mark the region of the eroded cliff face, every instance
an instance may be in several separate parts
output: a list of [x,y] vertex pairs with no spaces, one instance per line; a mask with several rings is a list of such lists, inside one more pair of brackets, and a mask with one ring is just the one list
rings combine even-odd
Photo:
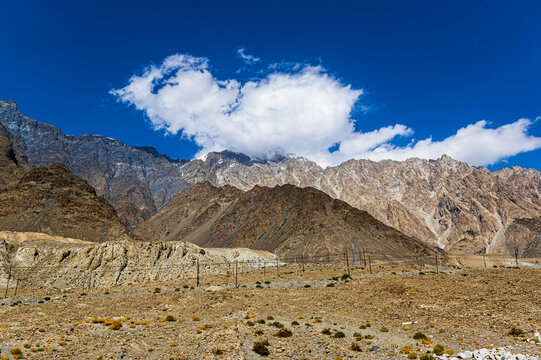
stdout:
[[0,286],[4,286],[7,279],[6,273],[11,265],[13,279],[23,279],[22,284],[58,288],[107,287],[132,283],[137,284],[149,282],[171,281],[186,278],[195,278],[198,263],[201,277],[219,274],[232,274],[235,261],[244,263],[245,267],[261,268],[264,264],[271,267],[276,263],[276,255],[263,251],[257,251],[246,249],[204,249],[190,243],[182,242],[149,242],[119,241],[95,243],[69,238],[65,238],[38,233],[8,232],[0,230]]
[[424,242],[456,253],[513,252],[517,246],[522,256],[541,256],[538,233],[513,222],[517,218],[535,218],[541,215],[541,172],[534,170],[515,167],[492,172],[484,168],[475,168],[446,156],[434,161],[411,159],[401,162],[388,161],[350,160],[337,166],[324,169],[313,162],[299,157],[284,157],[275,161],[255,161],[244,155],[230,152],[210,153],[205,158],[188,161],[176,161],[151,150],[127,146],[121,142],[100,136],[66,136],[58,129],[21,116],[13,102],[0,102],[0,121],[21,146],[31,165],[38,166],[61,162],[96,188],[98,194],[112,203],[122,220],[132,228],[142,221],[148,219],[184,189],[205,181],[217,186],[229,185],[247,191],[256,185],[267,186],[290,184],[302,187],[314,187],[355,207],[366,211],[382,222]]

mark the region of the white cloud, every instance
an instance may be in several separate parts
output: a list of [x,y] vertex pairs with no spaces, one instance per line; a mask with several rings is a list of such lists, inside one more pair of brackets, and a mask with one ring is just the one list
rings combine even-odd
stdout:
[[245,63],[249,64],[253,64],[260,61],[261,59],[252,55],[248,54],[247,53],[245,48],[241,48],[237,49],[237,54]]
[[[384,159],[403,160],[412,157],[436,159],[445,154],[473,165],[488,165],[516,154],[541,147],[541,138],[527,135],[531,121],[524,119],[493,129],[488,128],[484,120],[462,128],[455,134],[441,141],[433,141],[430,137],[403,147],[397,147],[391,143],[398,136],[410,136],[414,131],[403,124],[388,126],[369,132],[356,131],[351,112],[362,93],[329,74],[320,66],[298,65],[282,71],[276,68],[262,79],[242,83],[236,79],[218,80],[210,72],[208,59],[178,54],[166,58],[161,65],[148,67],[142,74],[133,76],[125,88],[110,91],[121,100],[146,112],[154,127],[174,134],[180,131],[183,135],[197,143],[201,148],[197,157],[211,151],[232,150],[262,159],[271,159],[277,155],[294,154],[309,158],[323,166],[332,165],[354,158]],[[327,149],[338,146],[338,150],[331,152]]]

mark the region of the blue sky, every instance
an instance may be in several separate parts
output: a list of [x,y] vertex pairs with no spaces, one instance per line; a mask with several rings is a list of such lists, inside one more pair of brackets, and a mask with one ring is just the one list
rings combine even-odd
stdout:
[[[250,143],[239,145],[228,137],[215,139],[215,133],[194,132],[205,138],[198,143],[181,137],[183,122],[156,110],[166,129],[182,127],[176,134],[153,130],[156,121],[134,108],[135,100],[121,102],[109,90],[124,88],[134,73],[141,77],[149,64],[159,68],[166,57],[176,54],[184,54],[209,61],[206,71],[218,80],[235,80],[242,85],[251,80],[260,86],[272,74],[291,74],[268,66],[285,63],[319,67],[310,76],[316,82],[326,78],[330,87],[340,84],[363,92],[352,107],[350,118],[356,121],[352,133],[339,129],[335,138],[322,139],[320,146],[339,139],[357,143],[374,137],[374,131],[399,124],[408,127],[376,146],[400,148],[429,137],[435,142],[444,140],[464,127],[486,120],[481,128],[498,128],[527,117],[532,121],[527,130],[528,136],[541,137],[541,121],[534,121],[541,113],[541,27],[539,21],[541,1],[437,1],[280,1],[188,2],[22,1],[0,0],[0,32],[3,36],[0,54],[0,99],[15,100],[24,115],[60,127],[68,134],[100,134],[119,139],[130,145],[150,145],[173,157],[191,158],[201,149],[219,149],[230,145],[244,150]],[[541,150],[511,150],[519,154],[497,162],[488,168],[515,165],[541,169]],[[304,155],[319,149],[301,145],[283,150]],[[240,48],[261,60],[247,65],[237,52]],[[284,146],[280,142],[262,147],[261,152],[273,151]],[[492,151],[503,145],[489,139],[483,145]],[[361,150],[351,145],[360,154],[374,154],[374,148]],[[336,102],[341,102],[348,93],[336,92]],[[338,114],[336,127],[345,126]],[[497,159],[506,158],[505,152],[495,155]],[[242,121],[241,113],[234,121]],[[520,143],[522,138],[510,136]]]

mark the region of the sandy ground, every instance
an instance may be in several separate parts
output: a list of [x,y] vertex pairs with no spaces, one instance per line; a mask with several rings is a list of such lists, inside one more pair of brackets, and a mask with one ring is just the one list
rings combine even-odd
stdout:
[[[201,287],[192,289],[195,280],[105,289],[63,290],[19,288],[18,304],[5,300],[0,308],[0,355],[13,359],[10,351],[17,347],[26,359],[262,359],[253,350],[254,342],[268,340],[269,359],[405,359],[406,355],[399,352],[405,346],[410,346],[418,355],[432,350],[435,344],[441,344],[448,350],[457,352],[485,347],[512,346],[512,352],[541,356],[541,346],[525,342],[541,329],[541,269],[465,269],[447,268],[437,275],[427,268],[387,267],[374,269],[372,275],[366,270],[356,269],[351,272],[352,280],[328,280],[344,274],[343,268],[307,267],[304,273],[298,268],[283,268],[238,275],[239,288],[234,287],[234,277],[202,278]],[[417,331],[429,336],[425,344],[412,338]],[[281,324],[292,333],[290,337],[277,337]],[[524,336],[507,335],[513,326],[524,331]],[[120,330],[112,330],[110,323],[115,320],[120,321]],[[352,350],[352,343],[358,344],[361,351]],[[346,337],[332,337],[341,330]],[[328,328],[332,336],[321,333]]]

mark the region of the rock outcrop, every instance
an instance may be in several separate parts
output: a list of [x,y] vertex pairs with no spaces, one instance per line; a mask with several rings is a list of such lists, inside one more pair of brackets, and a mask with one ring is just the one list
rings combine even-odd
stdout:
[[0,286],[5,286],[7,269],[12,265],[12,278],[23,279],[23,285],[37,285],[46,287],[69,288],[82,288],[107,287],[132,283],[137,284],[148,282],[173,281],[184,278],[196,278],[197,261],[201,277],[222,274],[233,274],[235,261],[242,262],[245,268],[252,267],[257,269],[263,266],[273,266],[276,262],[276,255],[266,252],[247,249],[204,249],[190,243],[182,242],[166,242],[119,241],[95,243],[74,239],[67,239],[36,233],[16,233],[0,231],[0,243],[7,246],[0,246]]
[[20,149],[18,149],[17,145],[12,142],[10,133],[0,124],[0,191],[10,185],[14,183],[21,177],[24,172],[29,170],[32,168],[21,154]]
[[38,232],[56,236],[75,238],[92,241],[104,241],[131,238],[128,229],[121,223],[112,206],[104,199],[96,195],[95,190],[87,183],[73,174],[66,166],[59,164],[53,165],[32,170],[24,174],[16,184],[10,186],[0,193],[0,230],[4,230],[24,232]]
[[141,224],[137,231],[142,239],[156,241],[189,241],[203,247],[243,247],[274,252],[282,257],[320,261],[328,259],[342,262],[345,252],[358,263],[363,253],[379,259],[395,259],[399,262],[405,259],[432,257],[431,249],[418,240],[407,236],[375,219],[366,212],[352,207],[343,201],[332,198],[323,192],[313,188],[302,188],[291,185],[283,185],[272,188],[257,186],[245,192],[230,186],[215,187],[206,181],[185,190],[171,201],[149,220]]

